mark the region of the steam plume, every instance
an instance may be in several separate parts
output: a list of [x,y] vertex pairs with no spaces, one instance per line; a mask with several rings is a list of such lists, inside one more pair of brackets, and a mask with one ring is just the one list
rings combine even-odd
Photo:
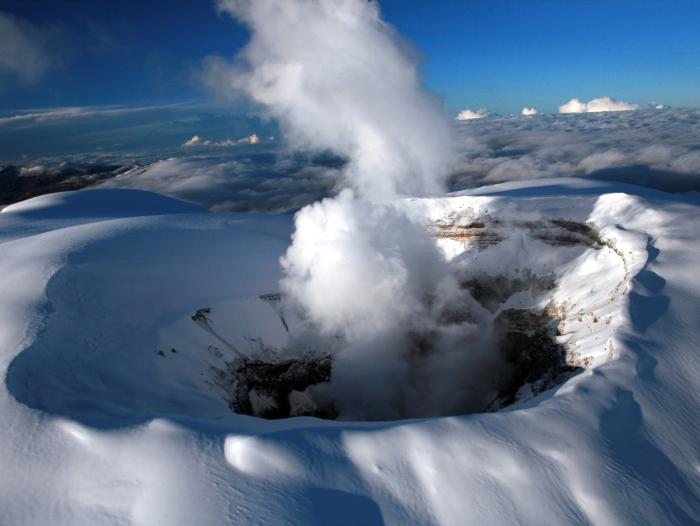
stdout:
[[[446,404],[461,408],[484,395],[483,389],[461,389],[445,403],[444,393],[434,387],[436,377],[447,387],[458,375],[460,381],[476,379],[471,355],[463,350],[464,339],[479,340],[473,321],[441,327],[438,321],[449,301],[468,301],[451,276],[448,265],[423,224],[406,213],[401,197],[441,192],[452,159],[449,123],[433,99],[422,91],[415,63],[406,45],[391,27],[381,20],[377,3],[360,0],[220,0],[218,7],[244,22],[251,29],[251,40],[234,66],[216,65],[231,88],[245,92],[278,119],[291,146],[338,152],[349,159],[345,172],[347,188],[336,197],[306,207],[297,214],[293,243],[282,260],[285,276],[280,287],[308,314],[320,337],[339,338],[331,381],[341,418],[385,418],[434,414],[444,411]],[[430,346],[431,358],[415,363],[417,345]],[[474,356],[481,346],[474,344]]]
[[332,150],[349,158],[347,180],[363,197],[373,200],[391,200],[396,196],[440,192],[451,157],[450,130],[433,99],[422,91],[416,67],[407,47],[392,28],[381,20],[376,3],[357,0],[219,0],[219,8],[244,22],[251,30],[251,41],[241,54],[239,66],[228,68],[225,75],[233,87],[243,91],[266,108],[282,125],[288,140],[295,147]]

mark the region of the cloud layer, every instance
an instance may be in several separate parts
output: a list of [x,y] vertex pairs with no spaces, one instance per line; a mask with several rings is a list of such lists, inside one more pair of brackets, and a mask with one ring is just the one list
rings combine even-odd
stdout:
[[[519,179],[562,176],[608,178],[675,191],[700,191],[700,111],[676,109],[570,115],[540,115],[535,119],[516,116],[454,122],[460,157],[450,181],[452,189]],[[201,146],[182,148],[183,141],[197,130],[205,130],[200,137],[217,137],[201,139],[223,144],[226,131],[236,133],[236,117],[218,117],[213,121],[198,119],[180,131],[171,121],[157,128],[140,124],[135,128],[125,127],[123,135],[140,139],[148,132],[171,144],[169,149],[149,148],[146,156],[103,149],[96,153],[92,137],[78,135],[81,144],[93,146],[90,153],[57,157],[31,157],[17,166],[24,166],[26,175],[41,171],[35,167],[42,164],[48,170],[68,164],[78,168],[96,163],[114,165],[148,165],[119,178],[113,184],[158,191],[219,210],[294,211],[314,201],[335,194],[342,176],[343,159],[330,156],[289,155],[282,140],[254,145],[238,144],[230,148]],[[0,144],[15,140],[26,144],[49,137],[75,134],[75,130],[56,126],[57,121],[47,120],[40,125],[46,128],[42,136],[20,135],[14,123],[3,136],[0,125]],[[262,130],[260,122],[239,122],[241,138],[253,130]],[[162,137],[154,131],[162,128],[170,134]],[[110,142],[122,141],[122,137],[110,137]]]
[[462,155],[462,160],[452,179],[451,188],[455,189],[484,184],[531,178],[571,176],[604,178],[651,186],[672,191],[700,191],[700,110],[641,110],[633,112],[589,113],[577,115],[541,115],[536,119],[525,119],[521,117],[496,117],[485,120],[458,124]]
[[335,193],[341,174],[338,159],[298,157],[262,153],[237,155],[232,157],[198,156],[187,158],[173,158],[160,161],[146,167],[134,169],[125,174],[107,181],[104,186],[126,188],[135,188],[162,193],[207,207],[215,211],[245,211],[275,213],[285,213],[294,212],[307,205]]

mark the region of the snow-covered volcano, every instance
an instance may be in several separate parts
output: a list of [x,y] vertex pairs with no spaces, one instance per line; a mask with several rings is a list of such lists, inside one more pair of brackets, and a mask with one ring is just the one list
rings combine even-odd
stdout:
[[[407,213],[421,218],[475,303],[468,308],[469,322],[522,335],[485,349],[512,353],[535,344],[521,339],[541,329],[562,361],[534,376],[528,374],[534,358],[506,360],[509,386],[467,415],[378,422],[341,420],[335,421],[306,417],[266,420],[232,412],[230,365],[241,356],[276,356],[297,348],[305,320],[284,313],[276,294],[280,277],[279,258],[289,245],[292,217],[248,214],[215,214],[156,194],[122,190],[94,190],[44,196],[10,206],[0,213],[0,366],[4,372],[0,408],[4,425],[0,431],[0,524],[14,524],[694,524],[700,520],[698,309],[700,290],[697,280],[700,223],[697,202],[637,187],[570,179],[500,184],[442,198],[405,201]],[[460,399],[435,376],[435,383],[411,386],[426,395]],[[444,338],[461,319],[461,304],[445,310]],[[318,402],[296,389],[290,408]],[[265,407],[264,393],[250,391],[251,406]],[[413,365],[440,372],[440,364],[418,359]],[[405,416],[432,414],[412,405]],[[443,414],[464,413],[446,404]]]

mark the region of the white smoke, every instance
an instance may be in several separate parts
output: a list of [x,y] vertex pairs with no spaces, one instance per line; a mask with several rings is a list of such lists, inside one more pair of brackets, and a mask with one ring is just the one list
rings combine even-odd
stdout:
[[[244,22],[251,29],[251,39],[235,66],[216,65],[218,77],[224,76],[230,87],[244,92],[279,120],[288,141],[298,148],[334,151],[348,158],[345,174],[347,188],[336,197],[305,207],[296,216],[293,243],[282,260],[285,275],[280,287],[307,314],[321,337],[336,338],[342,342],[336,350],[332,383],[341,417],[383,418],[435,414],[483,403],[484,388],[462,389],[447,402],[438,398],[445,393],[434,387],[437,374],[447,390],[458,377],[460,382],[479,377],[470,367],[470,353],[464,350],[464,338],[471,338],[477,355],[477,332],[474,323],[453,324],[446,330],[438,325],[446,303],[469,294],[459,290],[445,260],[424,225],[405,212],[402,197],[441,192],[452,158],[449,123],[434,100],[422,91],[416,65],[405,43],[381,20],[377,3],[357,0],[219,0],[219,8]],[[419,339],[430,333],[434,357],[411,364]]]
[[[503,366],[501,358],[489,351],[490,335],[484,330],[489,316],[457,282],[449,265],[422,225],[410,220],[399,202],[382,207],[355,196],[348,188],[335,197],[309,206],[297,215],[294,242],[282,260],[286,276],[282,283],[283,290],[302,305],[323,338],[343,342],[335,350],[332,385],[335,404],[342,418],[351,419],[417,417],[480,410],[492,401],[496,393],[492,375],[486,373]],[[471,315],[446,323],[445,317],[467,311]]]
[[325,332],[340,333],[352,339],[359,334],[381,333],[385,328],[407,322],[411,316],[422,309],[422,296],[429,292],[447,273],[447,268],[434,242],[426,235],[425,228],[409,220],[401,209],[394,206],[377,206],[363,199],[356,198],[351,190],[344,190],[335,199],[327,199],[307,207],[297,216],[294,242],[282,262],[286,275],[283,281],[283,288],[304,305],[311,316]]
[[443,118],[436,101],[422,91],[416,65],[405,44],[391,27],[382,21],[376,3],[356,0],[219,0],[219,8],[244,22],[252,30],[251,41],[239,56],[240,66],[230,66],[223,75],[235,89],[244,91],[280,121],[287,139],[293,147],[332,150],[349,158],[348,183],[362,195],[373,200],[391,200],[398,195],[411,195],[440,192],[451,158],[450,128]]

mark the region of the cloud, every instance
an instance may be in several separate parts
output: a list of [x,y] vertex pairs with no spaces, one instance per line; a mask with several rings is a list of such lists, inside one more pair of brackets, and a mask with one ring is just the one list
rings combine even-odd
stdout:
[[537,119],[523,119],[519,117],[495,117],[479,121],[468,127],[456,127],[460,138],[462,159],[451,178],[450,188],[454,190],[489,183],[532,178],[572,176],[604,178],[639,184],[672,191],[700,191],[700,110],[687,109],[659,111],[650,109],[631,112],[614,112],[602,114],[581,114],[574,120],[562,115],[541,114]]
[[237,155],[232,158],[199,156],[192,158],[172,158],[159,161],[145,167],[137,168],[107,181],[103,186],[123,188],[133,188],[157,192],[198,204],[216,211],[249,211],[273,213],[287,213],[295,211],[310,203],[334,194],[341,178],[340,168],[321,159],[293,158],[268,154],[263,156],[257,155]]
[[598,170],[615,166],[625,162],[627,159],[625,155],[619,151],[615,150],[609,150],[602,152],[597,152],[590,155],[581,160],[578,164],[578,168],[589,174]]
[[147,112],[157,110],[170,109],[184,106],[184,104],[177,104],[146,106],[129,106],[119,107],[115,106],[91,107],[64,107],[22,112],[18,112],[17,114],[4,117],[0,117],[0,126],[18,124],[42,124],[57,121],[63,121],[81,118],[122,116],[127,114]]
[[254,133],[246,137],[240,139],[236,139],[235,144],[257,144],[261,141],[257,134]]
[[[199,135],[194,135],[183,144],[182,147],[209,146],[212,147],[227,147],[245,145],[252,145],[259,144],[262,140],[254,133],[242,138],[231,140],[233,139],[227,139],[220,141],[203,140]],[[272,136],[268,140],[269,141],[273,140]]]
[[537,115],[538,111],[534,108],[526,107],[524,107],[521,112],[522,115],[527,116]]
[[649,101],[649,106],[657,110],[661,110],[670,109],[670,106],[666,105],[662,103],[659,103],[655,101]]
[[[450,178],[450,189],[455,190],[483,184],[523,179],[570,176],[610,178],[672,191],[700,191],[700,110],[693,109],[660,111],[650,110],[601,114],[582,114],[573,120],[562,115],[540,114],[537,119],[524,119],[519,116],[494,117],[473,122],[468,126],[454,125],[461,157]],[[202,158],[200,148],[180,150],[198,157],[157,162],[146,174],[123,178],[121,184],[163,192],[218,209],[281,211],[295,210],[321,197],[334,195],[341,177],[339,161],[319,164],[309,158],[277,157],[262,161],[238,153],[238,149],[219,149],[236,158],[227,160],[218,155]],[[244,186],[252,185],[249,193]]]
[[[599,114],[580,114],[575,120],[563,115],[540,114],[536,119],[526,119],[519,116],[498,116],[471,122],[469,126],[453,125],[460,155],[449,181],[452,190],[488,183],[529,178],[572,176],[599,177],[601,170],[611,177],[677,191],[700,189],[700,110],[684,109],[648,110]],[[264,128],[264,123],[252,121],[236,127],[240,117],[231,117],[212,125],[203,120],[191,120],[190,113],[175,116],[188,124],[186,129],[175,128],[169,111],[167,124],[151,127],[124,128],[117,137],[108,136],[98,143],[89,136],[77,136],[82,146],[91,145],[90,153],[59,157],[73,164],[98,162],[119,165],[150,163],[159,158],[178,156],[176,161],[151,164],[157,170],[142,177],[135,172],[132,176],[121,178],[121,184],[161,191],[211,207],[240,210],[283,211],[295,210],[319,198],[334,194],[341,175],[342,160],[336,157],[325,161],[308,156],[291,156],[280,153],[284,146],[281,141],[267,142],[260,132],[261,144],[255,148],[180,147],[183,137],[199,132],[203,143],[206,136],[219,137],[232,130],[243,136],[253,130],[264,130],[265,135],[278,134],[277,130]],[[96,153],[94,144],[110,144],[122,141],[124,135],[135,143],[156,135],[172,148],[148,147],[143,152],[104,150]],[[0,145],[12,140],[31,142],[33,136],[23,135],[8,126]],[[25,161],[27,168],[39,164],[49,167],[55,164],[53,158],[33,157]],[[57,135],[52,123],[46,130],[46,138]],[[190,184],[194,175],[200,180],[196,190]],[[114,123],[108,119],[105,124],[112,128]],[[681,177],[670,182],[674,173]]]
[[238,146],[241,138],[240,145],[256,140],[250,136],[256,134],[261,144],[271,147],[275,137],[280,137],[280,131],[273,120],[261,118],[249,111],[249,107],[224,107],[207,102],[147,106],[54,108],[0,113],[0,161],[17,162],[23,158],[31,158],[63,156],[73,157],[79,154],[90,155],[101,152],[102,156],[114,154],[131,156],[133,161],[148,162],[183,154],[182,145],[188,138],[198,134],[204,141],[223,143],[218,146]]
[[558,108],[559,113],[590,113],[605,112],[628,111],[640,109],[638,105],[622,101],[615,100],[608,97],[592,99],[588,103],[580,101],[577,97],[572,99]]
[[55,120],[71,119],[78,117],[83,117],[88,115],[86,108],[76,107],[67,107],[65,108],[56,108],[48,110],[20,113],[6,117],[0,117],[0,125],[28,123],[26,122],[43,123]]
[[455,118],[455,120],[462,121],[472,120],[477,119],[481,119],[486,117],[490,114],[484,107],[475,111],[470,109],[465,109],[459,112]]
[[198,135],[194,135],[189,139],[181,146],[185,147],[189,147],[194,146],[201,144],[203,142],[200,136]]
[[56,63],[46,31],[20,18],[0,12],[0,88],[4,84],[11,81],[18,81],[24,83],[32,83],[41,79]]

